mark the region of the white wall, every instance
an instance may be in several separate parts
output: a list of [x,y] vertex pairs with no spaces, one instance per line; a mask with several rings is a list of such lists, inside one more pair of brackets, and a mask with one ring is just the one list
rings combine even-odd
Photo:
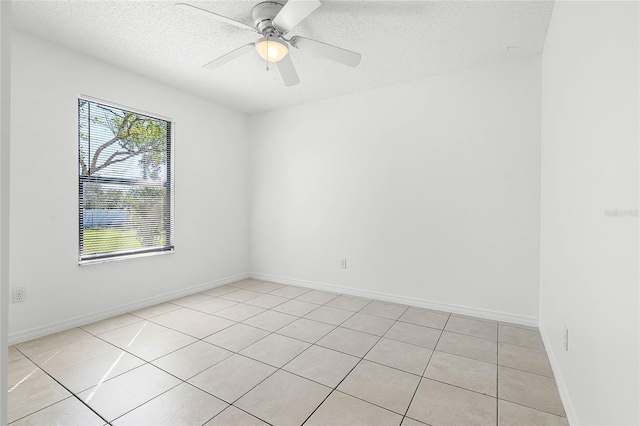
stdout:
[[[638,2],[556,2],[542,57],[541,282],[540,311],[541,327],[569,417],[573,424],[640,424],[638,383],[639,375],[639,273],[638,217],[605,217],[605,210],[638,209],[639,174],[638,170],[639,110],[639,85]],[[569,330],[569,352],[563,349],[563,332],[565,324]]]
[[[259,276],[291,282],[308,282],[340,286],[353,293],[383,296],[393,299],[537,325],[539,266],[540,57],[526,57],[503,63],[251,116],[250,126],[251,152],[251,268]],[[347,258],[347,269],[340,269],[340,258]]]
[[9,248],[8,239],[10,228],[9,201],[10,187],[9,183],[10,173],[10,79],[11,39],[11,1],[0,2],[0,426],[7,423],[7,372],[8,352],[7,348],[8,340],[9,276]]
[[[11,286],[27,286],[27,302],[10,305],[10,333],[13,341],[67,327],[92,315],[101,315],[172,293],[187,291],[195,286],[246,273],[248,269],[248,180],[246,170],[248,155],[247,117],[207,101],[20,32],[15,32],[13,42],[12,79],[11,252]],[[175,254],[164,255],[78,267],[77,132],[77,100],[79,93],[173,118],[175,122]]]

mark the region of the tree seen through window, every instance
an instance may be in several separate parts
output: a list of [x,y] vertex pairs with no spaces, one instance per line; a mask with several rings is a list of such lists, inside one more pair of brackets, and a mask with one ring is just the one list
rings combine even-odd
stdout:
[[142,252],[172,250],[171,122],[169,121],[84,99],[78,100],[79,125],[79,149],[78,154],[80,215],[80,240],[79,249],[81,261]]

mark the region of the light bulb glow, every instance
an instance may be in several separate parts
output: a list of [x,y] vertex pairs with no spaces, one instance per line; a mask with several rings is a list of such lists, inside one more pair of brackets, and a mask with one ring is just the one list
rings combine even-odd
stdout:
[[286,56],[288,52],[288,48],[285,42],[278,39],[264,37],[257,42],[255,47],[257,51],[263,59],[269,62],[278,62]]

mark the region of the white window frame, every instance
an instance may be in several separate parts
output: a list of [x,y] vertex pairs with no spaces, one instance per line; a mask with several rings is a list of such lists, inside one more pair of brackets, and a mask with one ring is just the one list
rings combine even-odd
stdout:
[[[79,115],[78,101],[83,100],[146,116],[152,118],[169,122],[168,136],[167,163],[167,189],[169,201],[169,216],[167,234],[170,243],[163,247],[144,249],[130,250],[92,255],[82,255],[82,246],[83,242],[82,235],[84,228],[82,212],[83,208],[83,201],[80,196],[84,178],[78,172],[78,262],[79,266],[137,258],[160,255],[170,254],[175,251],[175,185],[174,181],[175,171],[175,121],[169,117],[116,103],[79,93],[76,100],[76,108]],[[80,148],[80,141],[78,140],[78,152]],[[79,125],[79,117],[75,125]],[[78,160],[76,156],[76,166]]]

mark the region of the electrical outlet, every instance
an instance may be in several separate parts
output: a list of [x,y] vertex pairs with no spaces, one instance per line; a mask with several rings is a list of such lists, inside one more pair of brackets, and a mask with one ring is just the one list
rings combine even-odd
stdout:
[[341,266],[339,266],[343,269],[346,269],[347,267],[347,259],[342,259],[341,262]]
[[568,351],[569,349],[569,332],[567,327],[565,325],[564,330],[564,345],[565,351]]
[[13,303],[17,303],[26,301],[26,288],[24,287],[16,287],[12,289],[12,301]]

